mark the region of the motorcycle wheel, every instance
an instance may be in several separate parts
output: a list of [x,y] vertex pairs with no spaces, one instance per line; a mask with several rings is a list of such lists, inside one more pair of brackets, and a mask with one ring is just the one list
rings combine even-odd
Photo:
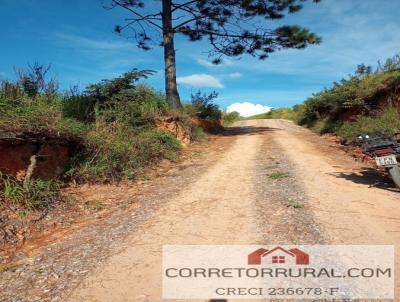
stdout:
[[398,188],[400,188],[400,170],[399,166],[394,166],[387,169],[392,179]]

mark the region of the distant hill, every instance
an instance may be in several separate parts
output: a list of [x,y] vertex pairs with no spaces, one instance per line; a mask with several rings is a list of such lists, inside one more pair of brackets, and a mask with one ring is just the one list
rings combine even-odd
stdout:
[[241,119],[249,120],[256,119],[270,119],[281,118],[283,119],[294,120],[296,116],[292,108],[279,108],[275,109],[271,109],[269,112],[252,116]]

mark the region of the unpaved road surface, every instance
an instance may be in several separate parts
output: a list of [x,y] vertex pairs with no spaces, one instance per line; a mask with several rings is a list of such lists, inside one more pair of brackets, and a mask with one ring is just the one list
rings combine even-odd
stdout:
[[[126,236],[115,244],[120,247],[115,249],[83,275],[79,284],[52,295],[43,295],[36,289],[35,293],[44,301],[56,300],[61,301],[162,301],[161,272],[162,246],[168,244],[388,244],[400,248],[400,191],[389,185],[369,186],[380,176],[361,163],[357,163],[336,146],[331,146],[326,140],[290,122],[281,120],[238,121],[222,139],[217,154],[211,155],[207,167],[195,168],[191,178],[178,180],[175,185],[175,192],[162,200],[154,192],[152,208],[148,215],[127,232]],[[285,172],[289,177],[274,179],[270,177],[273,172]],[[14,301],[31,301],[21,293],[15,293],[19,298]],[[7,289],[8,298],[14,289],[10,285]],[[398,281],[395,294],[400,295]]]

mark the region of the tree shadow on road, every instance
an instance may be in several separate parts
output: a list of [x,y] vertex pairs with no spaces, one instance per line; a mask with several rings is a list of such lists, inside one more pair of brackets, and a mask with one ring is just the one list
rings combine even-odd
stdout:
[[247,135],[257,134],[261,134],[269,132],[278,131],[283,130],[279,128],[267,127],[247,126],[238,126],[236,127],[228,127],[223,131],[222,135],[226,136]]
[[368,185],[368,187],[373,187],[394,192],[399,192],[399,190],[392,181],[389,176],[375,169],[367,167],[363,167],[361,171],[357,172],[343,172],[331,173],[330,175],[337,177],[335,178],[340,178],[348,180],[358,184]]

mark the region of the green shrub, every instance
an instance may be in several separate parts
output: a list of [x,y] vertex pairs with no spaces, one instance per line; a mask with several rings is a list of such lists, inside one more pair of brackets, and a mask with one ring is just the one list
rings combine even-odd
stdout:
[[363,134],[367,134],[371,135],[380,134],[391,136],[396,133],[400,132],[400,112],[395,108],[386,108],[383,112],[379,112],[374,116],[360,116],[353,122],[345,122],[338,130],[338,135],[350,141],[355,141],[359,135]]
[[4,131],[21,132],[36,133],[61,136],[70,137],[81,137],[85,131],[86,126],[74,119],[65,118],[62,113],[60,99],[54,96],[50,97],[44,95],[40,95],[33,99],[25,95],[21,95],[15,99],[11,99],[7,97],[0,97],[0,129]]
[[232,124],[240,119],[240,114],[238,112],[234,111],[232,112],[228,112],[230,113],[224,112],[223,115],[223,122],[224,126],[228,126]]
[[24,209],[31,210],[39,210],[50,206],[59,198],[60,186],[56,181],[47,181],[38,179],[34,179],[24,184],[10,177],[1,176],[0,180],[1,184],[0,199],[1,203],[11,204],[23,207]]
[[109,80],[104,80],[100,83],[89,85],[84,93],[80,93],[75,91],[64,97],[63,103],[63,112],[65,116],[76,119],[83,122],[90,123],[95,122],[98,117],[109,122],[125,123],[134,126],[143,125],[149,123],[154,115],[166,113],[169,108],[164,95],[150,87],[143,84],[135,84],[140,78],[145,77],[152,73],[149,71],[140,71],[134,70],[119,77]]
[[104,103],[100,106],[97,106],[95,114],[96,119],[100,118],[104,119],[108,123],[112,122],[123,123],[132,126],[132,127],[141,126],[151,123],[155,115],[158,115],[167,112],[168,106],[164,96],[145,85],[139,85],[136,89],[132,91],[127,95],[124,93],[114,96],[109,101]]
[[327,118],[320,119],[312,123],[312,127],[311,125],[309,125],[311,129],[315,132],[319,134],[332,133],[336,132],[340,127],[341,126],[341,122],[339,121],[332,121],[330,118],[326,117]]
[[67,174],[68,175],[82,181],[89,181],[93,182],[102,181],[118,181],[125,178],[132,179],[145,167],[158,162],[164,158],[171,159],[175,159],[180,148],[180,144],[173,135],[162,131],[157,131],[151,130],[140,132],[124,127],[112,130],[106,127],[89,133],[85,142],[85,151],[75,157],[72,165]]
[[277,171],[273,172],[272,172],[269,177],[272,179],[277,180],[281,180],[285,178],[288,178],[290,176],[289,173],[285,172]]
[[164,158],[172,160],[176,159],[177,152],[181,149],[181,145],[177,138],[170,133],[158,130],[148,130],[140,133],[140,138],[145,140],[143,143],[148,146],[148,150],[146,147],[148,153],[147,155],[148,157],[146,161],[149,161],[153,160],[157,161],[160,159]]
[[375,108],[376,97],[381,93],[389,94],[396,94],[400,83],[400,69],[398,68],[399,56],[387,60],[385,64],[373,73],[371,68],[364,65],[359,65],[355,74],[346,79],[334,83],[332,87],[315,94],[304,102],[303,107],[298,119],[299,123],[308,127],[312,127],[317,120],[323,119],[327,119],[335,121],[340,119],[341,115],[349,109],[355,109],[361,112],[365,115],[371,114]]
[[72,118],[85,123],[91,123],[95,121],[95,111],[96,99],[88,96],[82,93],[73,93],[65,95],[62,101],[62,109],[64,116],[68,118]]
[[184,108],[185,112],[191,116],[198,116],[199,118],[213,120],[220,120],[222,116],[222,112],[217,104],[212,103],[218,96],[217,92],[213,92],[208,95],[206,94],[202,94],[200,90],[196,93],[191,95],[191,100],[190,104],[184,104]]
[[205,141],[207,138],[207,136],[202,128],[197,126],[193,126],[191,129],[192,140],[193,139],[195,141]]

